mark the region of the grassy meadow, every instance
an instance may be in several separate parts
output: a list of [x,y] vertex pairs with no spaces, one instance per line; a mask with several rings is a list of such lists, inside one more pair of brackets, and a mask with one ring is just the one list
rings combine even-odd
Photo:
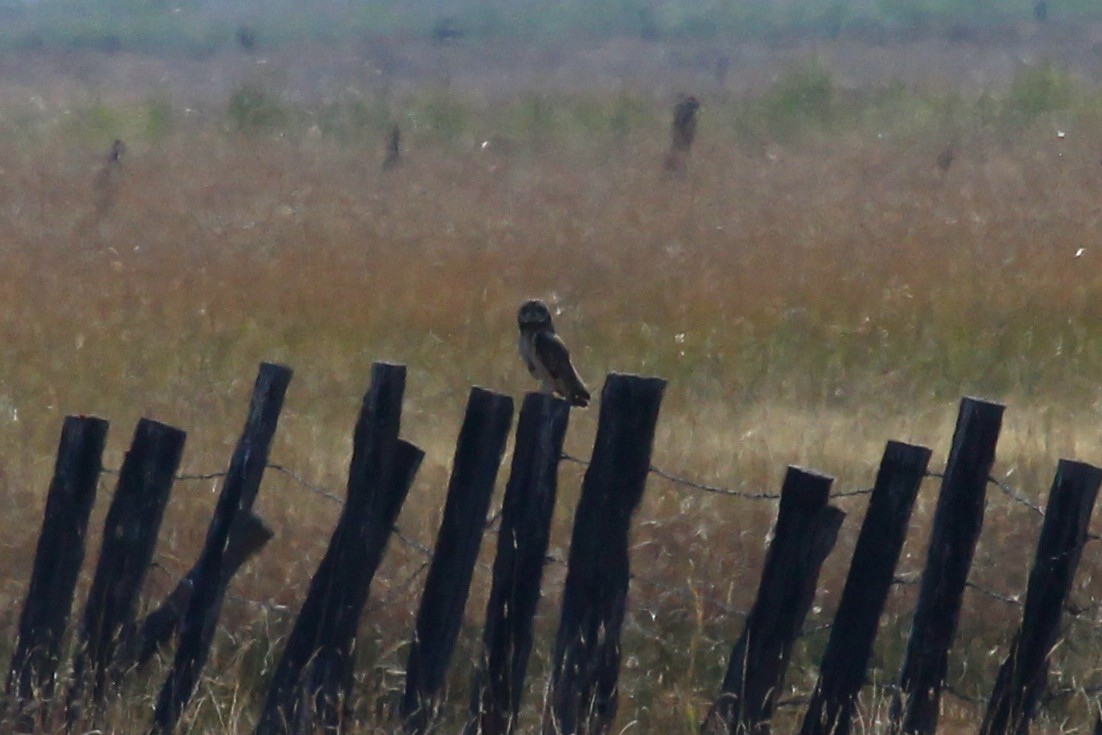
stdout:
[[[1037,63],[984,90],[895,82],[842,85],[828,64],[795,62],[750,90],[704,75],[699,134],[684,178],[660,171],[677,73],[652,85],[475,89],[436,78],[332,85],[305,95],[292,70],[245,69],[210,87],[124,85],[127,59],[55,59],[0,90],[0,496],[6,510],[0,549],[0,648],[6,662],[26,586],[63,415],[93,413],[112,421],[105,465],[119,467],[136,419],[150,416],[188,431],[183,473],[223,469],[241,426],[258,361],[281,361],[296,370],[271,457],[320,489],[343,494],[354,422],[373,360],[409,365],[402,434],[428,452],[398,523],[404,535],[431,546],[469,385],[520,396],[534,387],[515,352],[515,309],[528,296],[546,299],[584,377],[597,392],[608,370],[656,375],[668,379],[653,464],[678,476],[750,492],[776,492],[788,463],[833,474],[839,491],[870,486],[886,439],[928,444],[943,467],[960,396],[976,395],[1008,404],[994,475],[1042,503],[1059,456],[1102,463],[1102,89],[1056,65]],[[694,733],[722,677],[727,655],[753,598],[774,504],[703,494],[653,476],[634,526],[632,560],[642,578],[631,585],[617,731]],[[265,685],[339,512],[336,504],[280,473],[268,472],[257,505],[277,537],[233,582],[218,643],[182,732],[250,732]],[[421,553],[394,540],[376,579],[363,621],[355,733],[389,731],[385,713],[396,700],[423,574]],[[971,580],[1010,596],[1023,592],[1040,519],[993,488]],[[969,697],[987,695],[1021,610],[969,590],[951,666],[953,688]],[[1102,637],[1090,614],[1071,622],[1052,666],[1053,699],[1037,727],[1048,733],[1088,728]],[[144,599],[154,605],[193,562],[216,497],[216,481],[184,481],[174,489]],[[522,728],[536,729],[564,570],[548,565]],[[445,713],[449,727],[462,716],[489,583],[488,566],[477,568]],[[865,500],[838,500],[849,516],[826,567],[808,627],[828,623],[842,586]],[[874,655],[872,678],[884,686],[897,676],[916,587],[895,587]],[[104,727],[114,733],[143,729],[161,674],[134,675]],[[582,472],[564,462],[551,553],[564,558]],[[922,487],[900,573],[920,571],[937,483]],[[787,700],[808,692],[826,632],[803,638],[788,676]],[[1083,607],[1102,595],[1102,568],[1093,545],[1084,554],[1072,602]],[[566,451],[588,457],[598,411],[573,414]],[[947,696],[943,730],[974,729],[980,708]],[[403,130],[403,164],[382,173],[383,142],[393,123]],[[104,477],[89,539],[90,570],[113,478]],[[883,716],[884,699],[870,686],[860,727],[872,733]],[[83,85],[66,69],[102,64],[115,85]],[[104,155],[115,136],[128,142],[121,168],[105,171]],[[777,728],[792,728],[800,708],[785,707]],[[482,561],[491,564],[494,538],[487,534]],[[936,162],[949,145],[954,157],[945,171]]]

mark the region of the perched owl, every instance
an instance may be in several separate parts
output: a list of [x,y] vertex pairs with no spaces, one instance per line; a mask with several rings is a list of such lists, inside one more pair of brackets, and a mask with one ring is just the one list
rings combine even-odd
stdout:
[[572,405],[582,407],[587,406],[591,396],[572,365],[568,349],[556,333],[548,307],[540,300],[530,300],[521,305],[518,314],[518,323],[520,334],[518,344],[519,353],[532,376],[541,382],[541,392],[558,394]]

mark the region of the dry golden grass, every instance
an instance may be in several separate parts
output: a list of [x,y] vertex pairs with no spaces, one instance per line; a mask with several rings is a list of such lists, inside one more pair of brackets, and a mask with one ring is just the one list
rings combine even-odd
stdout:
[[[959,395],[976,394],[1009,404],[995,472],[1035,500],[1043,499],[1059,456],[1102,462],[1099,375],[1102,356],[1098,123],[1088,114],[1061,140],[1047,123],[971,133],[945,176],[935,166],[945,141],[938,124],[895,120],[880,137],[872,120],[797,137],[786,143],[747,141],[706,106],[686,179],[661,178],[664,120],[645,121],[623,137],[551,134],[545,139],[504,140],[486,108],[473,103],[462,132],[448,141],[414,130],[403,166],[381,175],[381,146],[349,145],[319,134],[244,136],[209,121],[183,125],[154,144],[133,143],[119,178],[105,192],[97,156],[62,129],[33,139],[0,137],[0,344],[0,485],[6,516],[0,585],[8,641],[25,588],[62,415],[89,412],[112,420],[106,465],[118,466],[137,417],[150,416],[188,430],[184,472],[224,467],[240,427],[257,362],[282,361],[296,369],[272,457],[330,492],[342,492],[353,423],[374,359],[409,365],[403,434],[429,453],[398,523],[405,534],[431,545],[467,390],[473,383],[516,395],[533,387],[514,353],[514,309],[525,296],[545,297],[591,388],[610,370],[660,375],[670,380],[654,453],[656,466],[696,480],[753,491],[776,491],[787,463],[835,474],[840,490],[870,486],[886,438],[929,444],[935,469],[944,463]],[[655,477],[635,525],[633,562],[648,579],[688,591],[634,583],[625,635],[620,727],[647,732],[695,732],[741,624],[723,610],[750,606],[774,506],[687,491]],[[284,476],[269,472],[257,506],[278,536],[235,581],[224,615],[225,631],[185,732],[247,732],[265,681],[333,527],[338,508]],[[364,618],[360,712],[369,733],[397,687],[417,600],[419,552],[392,542]],[[973,580],[1013,595],[1023,590],[1039,522],[993,490]],[[951,678],[966,692],[986,694],[1019,612],[969,592]],[[203,538],[216,484],[180,482],[167,515],[146,597],[155,602],[190,564]],[[899,587],[872,662],[877,683],[891,682],[898,668],[915,588]],[[563,572],[548,567],[524,726],[534,727]],[[1059,686],[1093,684],[1098,638],[1089,624],[1074,623],[1054,669]],[[841,587],[864,501],[851,499],[842,540],[827,564],[811,625],[828,621]],[[449,718],[461,711],[489,581],[479,568],[453,674]],[[552,551],[564,555],[581,472],[564,463]],[[918,571],[937,485],[923,487],[901,572]],[[136,684],[112,725],[125,732],[145,722],[157,675]],[[788,682],[806,692],[825,638],[821,632],[802,641]],[[575,411],[566,450],[586,457],[597,415]],[[1085,554],[1075,602],[1096,598],[1098,562]],[[1079,698],[1044,722],[1056,731],[1065,712],[1084,726],[1086,703]],[[946,730],[975,719],[975,709],[947,702]],[[110,486],[105,482],[93,528],[101,522]],[[874,727],[879,699],[862,725]]]

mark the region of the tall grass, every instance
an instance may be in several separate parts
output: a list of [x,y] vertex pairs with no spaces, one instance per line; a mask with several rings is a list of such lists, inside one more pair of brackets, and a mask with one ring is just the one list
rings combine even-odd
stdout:
[[[958,397],[966,392],[1010,403],[996,470],[1030,498],[1042,499],[1059,455],[1098,462],[1102,425],[1102,277],[1097,260],[1100,121],[1089,93],[1036,109],[1033,78],[996,98],[998,113],[986,118],[980,105],[903,89],[840,92],[830,77],[810,66],[785,77],[760,98],[707,100],[686,179],[661,178],[667,111],[645,96],[527,95],[489,101],[431,89],[389,99],[382,113],[358,96],[330,102],[331,126],[316,125],[318,109],[296,108],[268,87],[191,116],[160,99],[135,107],[103,100],[78,131],[41,112],[35,131],[11,129],[0,139],[0,273],[0,493],[6,508],[0,598],[10,630],[25,586],[62,415],[93,412],[113,421],[106,464],[119,466],[134,420],[146,414],[188,430],[184,471],[217,469],[227,463],[258,360],[284,361],[296,370],[272,456],[321,488],[342,491],[354,417],[373,359],[399,360],[410,366],[403,434],[429,453],[399,522],[404,533],[431,544],[467,389],[472,383],[518,395],[534,387],[515,354],[515,307],[527,296],[547,299],[583,376],[596,388],[610,369],[668,378],[654,464],[694,479],[750,490],[775,490],[789,462],[836,474],[840,488],[868,487],[886,438],[929,444],[943,464]],[[741,623],[724,609],[750,605],[773,506],[695,493],[654,478],[635,527],[633,562],[646,578],[691,592],[634,582],[625,642],[622,723],[648,731],[693,732]],[[257,505],[277,539],[234,583],[222,640],[191,722],[194,731],[244,732],[335,519],[336,506],[279,474],[269,474]],[[393,698],[419,588],[419,553],[394,542],[377,580],[363,627],[359,715],[379,722]],[[1039,519],[994,494],[973,579],[1011,594],[1023,589]],[[983,694],[1019,613],[969,592],[951,677],[960,689]],[[154,601],[195,558],[214,499],[212,483],[187,482],[175,489],[147,595]],[[899,664],[914,587],[894,593],[874,658],[874,681],[890,682]],[[812,624],[830,620],[862,513],[861,500],[849,500],[844,534],[824,573]],[[109,199],[96,192],[100,156],[93,142],[116,135],[112,122],[158,131],[135,140]],[[524,725],[534,727],[563,572],[550,566]],[[1088,683],[1099,646],[1092,627],[1077,622],[1052,671],[1059,683]],[[479,568],[454,675],[448,717],[461,712],[488,580]],[[563,556],[580,474],[564,464],[552,548]],[[937,485],[923,490],[901,571],[918,571]],[[802,642],[789,682],[805,692],[825,637],[819,632]],[[403,123],[404,165],[383,175],[381,130],[394,119]],[[139,682],[116,714],[120,732],[145,721],[149,694]],[[596,410],[575,413],[566,449],[584,457],[592,441]],[[1076,602],[1098,597],[1097,562],[1085,555]],[[949,129],[968,131],[948,172],[935,166]],[[1044,726],[1058,730],[1061,715],[1086,718],[1082,698],[1058,702]],[[948,723],[969,723],[976,710],[949,703]],[[1030,106],[1029,120],[1003,114],[1017,104]]]

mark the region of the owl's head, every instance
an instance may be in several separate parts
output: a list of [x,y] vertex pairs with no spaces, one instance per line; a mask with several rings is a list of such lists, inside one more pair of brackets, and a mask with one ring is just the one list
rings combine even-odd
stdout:
[[529,300],[522,304],[518,312],[518,325],[521,331],[553,330],[551,313],[545,303],[539,300]]

